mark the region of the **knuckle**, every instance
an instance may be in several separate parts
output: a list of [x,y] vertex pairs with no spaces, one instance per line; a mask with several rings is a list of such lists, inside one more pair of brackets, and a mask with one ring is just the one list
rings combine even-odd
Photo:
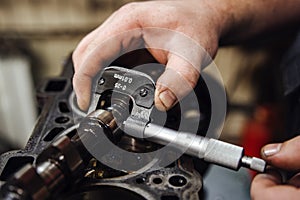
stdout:
[[124,5],[120,8],[117,10],[117,14],[119,14],[124,15],[122,14],[128,15],[129,13],[133,13],[139,5],[139,3],[137,2],[131,2],[129,3],[128,3]]
[[194,69],[194,67],[192,66],[190,67],[188,67],[183,70],[178,71],[179,74],[188,82],[190,86],[194,88],[196,85],[198,81],[200,74],[198,70]]
[[86,52],[91,52],[95,49],[96,49],[98,45],[99,45],[97,41],[93,41],[89,43],[86,49]]
[[73,76],[72,83],[75,90],[78,88],[78,75],[75,71],[75,74]]
[[75,71],[75,73],[72,80],[73,82],[73,86],[76,88],[82,84],[82,83],[86,81],[85,75],[81,73],[76,73]]
[[76,49],[72,54],[72,61],[75,66],[76,60]]
[[75,50],[72,54],[72,60],[74,67],[75,72],[78,68],[78,58],[79,56],[77,50]]

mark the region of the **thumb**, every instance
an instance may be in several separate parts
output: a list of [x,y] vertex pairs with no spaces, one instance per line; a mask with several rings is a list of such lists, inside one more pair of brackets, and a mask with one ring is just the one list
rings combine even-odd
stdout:
[[196,86],[198,79],[200,75],[200,67],[198,68],[194,66],[187,61],[176,55],[171,54],[166,65],[166,69],[162,75],[158,79],[156,84],[155,99],[155,105],[159,110],[163,111],[168,110],[176,104],[178,100],[182,98],[192,90]]
[[262,148],[262,157],[269,163],[274,166],[282,169],[289,170],[293,171],[300,170],[300,153],[299,155],[300,149],[300,136],[294,138],[283,143],[271,144],[267,145]]

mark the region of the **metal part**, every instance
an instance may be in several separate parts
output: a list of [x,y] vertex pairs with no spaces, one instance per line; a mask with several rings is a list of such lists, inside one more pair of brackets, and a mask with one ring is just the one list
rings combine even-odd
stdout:
[[248,168],[252,169],[259,172],[264,172],[266,168],[266,162],[263,160],[255,157],[243,156],[243,158],[241,160],[242,166],[244,166]]
[[[266,162],[261,159],[244,156],[244,150],[242,147],[214,139],[202,137],[197,135],[185,132],[179,132],[163,127],[150,123],[148,123],[143,132],[138,132],[143,135],[140,136],[150,141],[164,145],[171,144],[174,148],[178,149],[187,154],[221,166],[236,170],[238,170],[241,166],[246,167],[259,172],[264,172],[266,166]],[[139,131],[141,128],[136,128],[138,129],[134,131]],[[123,123],[126,127],[127,122]],[[135,128],[134,126],[130,126],[130,128]]]
[[[127,95],[132,99],[132,108],[128,115],[127,119],[123,117],[121,121],[119,121],[124,123],[118,125],[123,127],[126,133],[134,137],[147,139],[148,140],[163,145],[171,144],[173,148],[179,150],[183,153],[202,159],[208,162],[232,169],[237,170],[242,166],[261,172],[265,171],[266,163],[263,159],[246,157],[249,159],[243,159],[244,154],[244,150],[242,147],[214,139],[199,136],[186,132],[179,132],[150,123],[150,117],[153,105],[153,97],[155,88],[152,79],[145,74],[131,70],[118,67],[109,67],[103,72],[101,79],[109,80],[111,81],[104,84],[99,84],[95,92],[101,94],[107,90],[115,89],[115,93]],[[98,102],[94,102],[90,110],[96,109]],[[146,97],[149,91],[151,99],[142,99],[138,97]],[[141,87],[141,82],[150,87],[145,87]],[[94,100],[99,98],[96,93]],[[139,92],[139,96],[135,94]]]
[[[101,134],[100,129],[110,129],[112,132],[116,127],[112,115],[107,111],[102,110],[100,111],[96,111],[90,114],[79,126],[78,131],[81,135],[80,140],[77,134],[70,138],[67,136],[62,136],[56,140],[37,157],[36,162],[36,166],[27,165],[19,170],[15,175],[8,180],[1,191],[3,199],[9,199],[8,196],[10,196],[13,191],[19,190],[26,191],[28,195],[26,198],[18,198],[23,200],[31,199],[36,200],[48,198],[48,197],[57,198],[64,189],[72,182],[82,178],[84,174],[84,168],[92,157],[85,148],[83,144],[83,140],[92,141],[95,146],[100,145],[102,141],[99,141],[98,136],[93,133]],[[16,188],[13,190],[10,188]]]
[[[40,101],[43,106],[43,110],[39,121],[25,149],[6,153],[0,156],[1,199],[19,200],[52,198],[57,199],[87,199],[96,199],[107,196],[126,199],[199,199],[199,192],[202,187],[202,177],[195,169],[194,162],[191,157],[183,155],[164,168],[140,173],[116,170],[95,160],[84,144],[90,144],[89,148],[96,149],[100,147],[104,154],[110,151],[99,136],[104,135],[114,144],[127,150],[142,153],[160,148],[159,144],[168,145],[188,154],[232,169],[237,169],[242,165],[262,172],[265,163],[259,159],[243,156],[243,148],[216,140],[193,135],[188,132],[178,132],[149,122],[153,109],[154,92],[155,88],[153,79],[146,74],[132,70],[116,67],[106,68],[97,82],[89,115],[83,118],[85,114],[81,112],[71,113],[69,108],[73,101],[70,79],[73,73],[69,65],[64,75],[69,78],[58,78],[56,84],[48,84],[41,97]],[[114,162],[122,164],[123,160],[128,158],[117,157],[112,154],[106,154],[107,158]],[[175,119],[178,114],[176,111],[171,120],[174,130],[177,124]],[[139,160],[138,154],[132,154],[133,166]],[[57,88],[51,89],[51,85],[61,86]],[[153,142],[144,141],[135,137],[139,137]],[[127,133],[124,140],[123,132],[121,128]],[[76,126],[74,122],[80,122]]]
[[[100,100],[102,95],[109,92],[112,92],[112,97],[111,98],[113,102],[115,99],[120,100],[116,103],[110,103],[117,106],[124,105],[122,109],[114,109],[113,113],[120,125],[129,117],[132,123],[138,122],[141,126],[140,127],[145,126],[150,119],[150,115],[153,108],[154,93],[155,87],[155,83],[151,77],[141,72],[124,68],[114,66],[110,66],[104,70],[99,79],[96,86],[89,112],[96,110],[99,105]],[[132,132],[127,132],[131,135],[136,137],[139,136]],[[124,102],[124,96],[128,98]],[[123,98],[119,98],[119,96],[123,96]],[[129,107],[132,103],[132,108]]]
[[[152,79],[148,75],[131,70],[113,66],[106,69],[101,76],[100,80],[104,79],[111,81],[104,83],[102,81],[98,81],[99,85],[97,85],[93,103],[89,111],[96,109],[102,93],[108,90],[113,90],[118,94],[128,95],[132,101],[132,108],[127,115],[127,118],[121,117],[119,126],[122,126],[125,132],[130,135],[137,138],[143,138],[156,143],[163,145],[171,143],[175,149],[177,149],[187,154],[221,166],[236,170],[243,166],[260,172],[264,171],[266,164],[262,159],[248,157],[247,162],[243,158],[244,154],[244,150],[242,147],[238,146],[214,139],[207,138],[184,132],[179,132],[159,126],[150,123],[150,116],[152,111],[155,87]],[[149,93],[151,98],[145,98],[148,94]],[[142,82],[146,87],[141,87]]]
[[[171,165],[159,170],[151,171],[140,174],[126,173],[112,169],[95,160],[84,147],[78,135],[79,126],[74,123],[81,122],[81,128],[88,127],[83,133],[90,136],[86,138],[97,142],[90,129],[100,130],[104,127],[113,130],[117,129],[117,121],[111,120],[112,108],[118,105],[118,110],[127,109],[126,98],[114,99],[109,106],[104,105],[107,110],[100,110],[92,113],[87,119],[82,119],[86,114],[78,109],[74,95],[71,91],[72,64],[70,59],[66,64],[63,75],[57,78],[46,80],[39,90],[38,97],[41,114],[30,139],[24,149],[5,153],[0,156],[0,183],[1,189],[0,193],[1,199],[19,200],[23,199],[98,199],[106,196],[127,199],[198,199],[202,185],[202,177],[195,169],[193,161],[190,157],[182,156]],[[135,152],[145,152],[160,146],[156,144],[127,136],[127,139],[120,141],[120,147]],[[178,185],[172,180],[180,176],[182,180],[186,180],[187,184]],[[170,114],[171,124],[176,125],[176,112]],[[113,140],[118,137],[118,132],[111,132],[108,136]],[[156,177],[160,177],[163,183],[157,184],[153,181]],[[107,79],[98,84],[106,85]],[[136,94],[142,99],[138,89]],[[151,98],[151,94],[147,93],[147,97]],[[101,100],[105,100],[104,94]]]

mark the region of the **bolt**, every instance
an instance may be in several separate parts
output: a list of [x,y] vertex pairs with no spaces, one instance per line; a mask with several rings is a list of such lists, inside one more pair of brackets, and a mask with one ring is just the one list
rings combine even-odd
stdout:
[[98,83],[100,84],[98,85],[103,85],[105,83],[105,79],[102,77],[101,77]]
[[143,97],[147,96],[148,94],[148,90],[146,88],[142,88],[140,91],[140,96]]
[[64,160],[64,155],[60,155],[59,158],[60,161]]

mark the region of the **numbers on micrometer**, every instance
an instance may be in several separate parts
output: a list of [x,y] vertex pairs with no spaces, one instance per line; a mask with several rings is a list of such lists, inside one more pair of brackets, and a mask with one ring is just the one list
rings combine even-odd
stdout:
[[118,79],[123,82],[126,83],[127,83],[131,84],[133,80],[134,79],[126,76],[125,76],[115,73],[114,76],[114,78]]

